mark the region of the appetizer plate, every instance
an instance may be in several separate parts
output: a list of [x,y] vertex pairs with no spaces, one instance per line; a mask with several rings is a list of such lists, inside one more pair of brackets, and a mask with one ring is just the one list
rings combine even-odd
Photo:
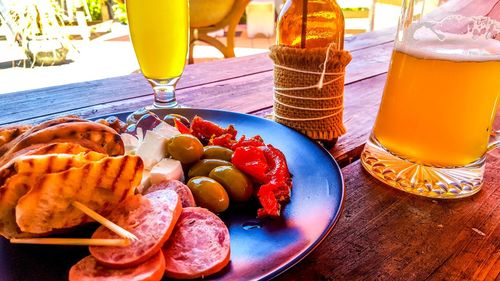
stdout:
[[[183,115],[191,120],[196,115],[225,127],[233,123],[238,131],[238,137],[244,134],[248,136],[261,135],[266,143],[275,146],[285,154],[293,180],[291,202],[284,208],[282,217],[278,219],[256,219],[256,212],[259,205],[255,202],[238,205],[231,202],[231,207],[220,216],[228,226],[231,239],[231,262],[226,268],[217,274],[205,279],[210,280],[269,280],[296,264],[314,250],[330,232],[340,216],[345,190],[340,168],[330,154],[319,145],[293,130],[271,121],[251,115],[223,111],[200,109],[183,108],[154,110],[161,118],[167,114],[174,113]],[[15,280],[66,280],[71,266],[88,254],[87,247],[67,246],[14,245],[0,237],[0,281]],[[95,226],[88,226],[70,234],[73,238],[78,235],[89,236]],[[114,115],[124,120],[128,113]]]

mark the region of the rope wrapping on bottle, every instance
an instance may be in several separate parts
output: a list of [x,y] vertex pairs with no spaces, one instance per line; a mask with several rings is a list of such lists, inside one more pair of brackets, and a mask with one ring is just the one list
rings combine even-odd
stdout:
[[311,49],[300,49],[283,46],[272,46],[270,55],[274,62],[274,71],[275,81],[273,89],[274,111],[274,120],[304,133],[314,139],[333,139],[346,132],[342,122],[343,104],[343,86],[345,74],[345,68],[351,59],[350,53],[343,51],[334,50],[335,44],[331,43],[328,47]]

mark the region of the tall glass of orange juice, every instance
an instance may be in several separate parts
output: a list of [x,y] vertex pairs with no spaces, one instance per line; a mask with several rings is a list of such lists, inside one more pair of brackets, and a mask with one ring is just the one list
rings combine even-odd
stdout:
[[[189,17],[188,0],[127,0],[126,4],[128,21],[131,39],[141,70],[143,74],[152,86],[154,91],[154,101],[153,108],[169,108],[178,106],[175,96],[175,86],[183,71],[185,64],[189,41]],[[141,115],[139,110],[137,115]]]
[[432,1],[404,0],[395,46],[380,107],[371,136],[361,156],[362,163],[366,170],[384,183],[408,192],[433,198],[457,198],[471,195],[479,191],[483,181],[486,151],[498,145],[498,140],[488,143],[499,133],[494,131],[493,124],[500,100],[500,0],[452,0],[434,10],[428,9]]

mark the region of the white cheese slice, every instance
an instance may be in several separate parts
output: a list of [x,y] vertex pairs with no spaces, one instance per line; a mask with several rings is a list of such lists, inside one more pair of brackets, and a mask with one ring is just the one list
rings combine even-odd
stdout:
[[151,170],[153,166],[159,162],[165,157],[166,153],[166,145],[167,139],[163,137],[157,133],[152,131],[146,131],[144,139],[139,145],[137,149],[135,154],[141,157],[143,161],[145,170]]
[[165,138],[169,139],[174,136],[177,135],[181,134],[180,133],[176,128],[164,122],[162,122],[156,126],[153,130],[156,133]]
[[120,136],[123,141],[125,150],[125,154],[135,154],[135,150],[136,150],[140,143],[139,139],[136,137],[130,134],[126,133],[122,133]]
[[156,184],[168,180],[175,180],[184,181],[184,175],[182,167],[181,162],[173,159],[165,158],[155,165],[152,169],[150,175],[150,180],[151,184]]

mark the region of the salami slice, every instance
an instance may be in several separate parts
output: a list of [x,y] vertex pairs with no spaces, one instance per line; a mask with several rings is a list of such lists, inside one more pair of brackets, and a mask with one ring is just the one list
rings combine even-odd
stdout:
[[97,260],[92,256],[87,256],[74,265],[72,267],[69,272],[69,281],[159,281],[163,277],[165,266],[165,261],[163,256],[160,251],[150,259],[143,263],[135,267],[120,269],[112,269],[99,264]]
[[207,209],[196,207],[190,207],[183,210],[172,235],[162,249],[166,262],[166,276],[179,279],[192,279],[207,276],[218,272],[228,264],[230,259],[230,239],[228,229],[221,219]]
[[[153,256],[162,246],[169,237],[182,211],[182,209],[179,197],[175,192],[168,190],[161,190],[144,196],[138,195],[129,197],[114,210],[110,215],[108,219],[129,231],[138,237],[138,241],[133,241],[131,245],[127,247],[114,247],[92,246],[89,247],[90,252],[100,263],[113,268],[121,268],[130,267],[141,263]],[[114,233],[101,225],[94,233],[92,238],[120,238]]]
[[188,186],[181,182],[177,180],[168,180],[170,181],[165,181],[152,185],[142,193],[147,194],[160,190],[173,190],[179,195],[183,208],[188,207],[194,207],[196,206],[194,198],[191,191]]

